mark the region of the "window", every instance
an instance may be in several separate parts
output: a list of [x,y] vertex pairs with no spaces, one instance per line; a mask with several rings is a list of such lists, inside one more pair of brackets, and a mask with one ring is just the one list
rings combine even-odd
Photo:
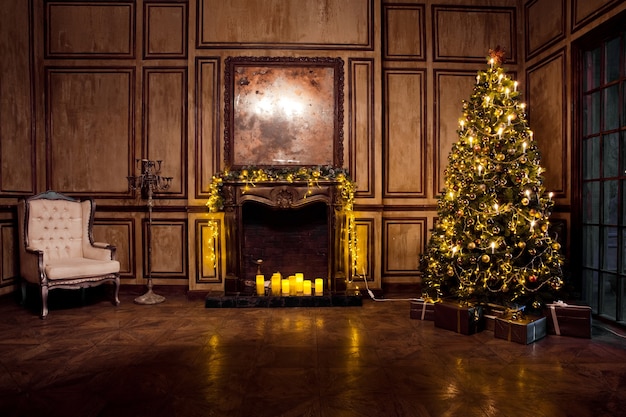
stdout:
[[578,56],[579,114],[578,132],[580,153],[578,215],[580,227],[582,286],[582,298],[592,306],[595,313],[616,321],[626,321],[626,113],[626,34],[622,18],[622,26],[615,26],[611,33],[596,34],[581,45]]

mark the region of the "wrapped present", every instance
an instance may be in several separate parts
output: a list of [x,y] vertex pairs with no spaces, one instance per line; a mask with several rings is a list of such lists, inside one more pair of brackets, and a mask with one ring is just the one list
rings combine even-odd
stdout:
[[559,301],[547,305],[543,312],[547,319],[547,330],[548,334],[563,336],[567,336],[585,338],[591,338],[592,311],[591,307],[587,306],[569,304]]
[[531,316],[524,316],[521,314],[508,314],[504,317],[500,317],[495,319],[494,337],[522,344],[530,344],[546,336],[546,323],[547,321],[545,317]]
[[483,310],[482,306],[465,303],[457,303],[445,301],[446,302],[439,302],[434,304],[434,326],[467,335],[473,334],[482,331],[484,327]]
[[410,303],[410,318],[413,319],[434,321],[434,302],[429,299],[419,299],[417,300],[412,300]]
[[485,323],[485,330],[493,331],[495,327],[495,319],[499,317],[503,317],[508,310],[506,307],[500,305],[492,304],[486,304],[483,309],[483,315]]

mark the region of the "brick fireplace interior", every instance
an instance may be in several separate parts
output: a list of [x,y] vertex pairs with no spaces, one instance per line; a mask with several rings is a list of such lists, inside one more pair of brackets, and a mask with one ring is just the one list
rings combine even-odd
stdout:
[[261,270],[267,281],[274,272],[279,272],[285,277],[301,271],[307,279],[322,278],[326,279],[329,275],[329,263],[330,243],[328,204],[317,202],[298,207],[284,208],[273,207],[255,202],[247,202],[242,205],[242,255],[241,278],[249,282],[254,280],[257,269],[257,260],[262,259]]

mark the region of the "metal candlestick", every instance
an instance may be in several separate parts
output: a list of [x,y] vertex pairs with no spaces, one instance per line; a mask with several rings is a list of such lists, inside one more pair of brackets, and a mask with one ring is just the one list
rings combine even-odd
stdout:
[[157,191],[163,191],[169,188],[172,181],[172,177],[164,177],[160,175],[162,160],[155,161],[146,159],[136,159],[137,170],[140,170],[140,175],[127,177],[131,191],[140,191],[142,198],[147,199],[148,215],[149,220],[148,225],[147,237],[148,241],[148,291],[143,295],[134,300],[135,303],[148,305],[153,304],[157,304],[165,301],[165,297],[155,294],[152,289],[153,287],[151,271],[152,271],[152,244],[151,237],[152,215],[152,209],[154,205],[153,194]]

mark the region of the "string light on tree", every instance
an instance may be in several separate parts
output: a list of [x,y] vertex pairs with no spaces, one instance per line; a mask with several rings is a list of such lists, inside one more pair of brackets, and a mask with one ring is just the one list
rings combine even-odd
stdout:
[[563,285],[562,258],[557,237],[549,233],[549,219],[554,202],[552,193],[546,193],[543,180],[540,154],[526,119],[526,105],[520,102],[519,82],[511,80],[502,67],[504,51],[498,48],[490,51],[488,70],[478,72],[473,92],[469,100],[463,102],[463,117],[459,120],[458,141],[453,144],[444,173],[445,188],[437,203],[438,219],[420,262],[425,292],[432,298],[451,296],[459,299],[502,304],[531,304],[538,308],[543,301],[554,301],[554,292]]

